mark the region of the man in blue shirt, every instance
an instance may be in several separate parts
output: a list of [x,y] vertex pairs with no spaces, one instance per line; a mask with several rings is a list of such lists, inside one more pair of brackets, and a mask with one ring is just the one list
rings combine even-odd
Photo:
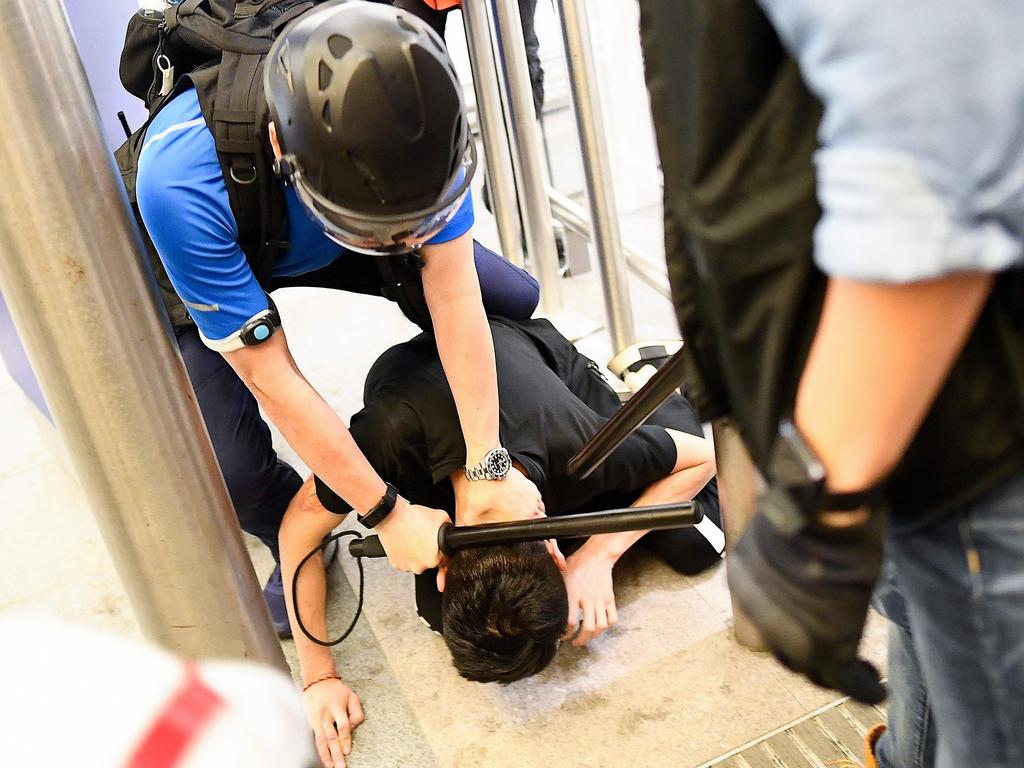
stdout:
[[[151,122],[139,160],[136,193],[141,214],[168,277],[195,324],[178,326],[176,335],[241,524],[277,553],[277,533],[283,513],[302,484],[298,474],[276,456],[260,406],[306,463],[379,533],[394,567],[417,573],[437,565],[436,531],[448,515],[404,500],[370,467],[341,421],[297,369],[267,290],[284,285],[312,285],[379,294],[386,285],[373,255],[418,252],[423,301],[430,315],[416,319],[432,326],[458,408],[469,468],[480,468],[466,501],[467,510],[500,510],[512,517],[533,515],[543,507],[536,487],[509,465],[499,439],[494,354],[486,312],[525,319],[537,304],[537,282],[472,240],[473,210],[468,188],[476,160],[456,77],[441,42],[422,21],[385,5],[330,3],[309,11],[280,38],[266,60],[264,76],[269,118],[263,136],[285,186],[287,246],[273,265],[270,280],[261,283],[239,241],[239,230],[215,144],[194,89],[179,93]],[[278,628],[287,628],[279,568],[265,591]]]

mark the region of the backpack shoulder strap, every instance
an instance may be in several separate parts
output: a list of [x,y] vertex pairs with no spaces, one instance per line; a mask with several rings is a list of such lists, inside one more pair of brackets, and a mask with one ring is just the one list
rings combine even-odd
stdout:
[[283,190],[273,174],[269,152],[263,136],[267,113],[262,88],[262,68],[265,55],[225,52],[219,65],[193,74],[192,79],[196,87],[204,117],[213,136],[228,193],[230,206],[238,227],[240,245],[261,286],[268,290],[274,265],[288,245],[282,237],[286,207]]

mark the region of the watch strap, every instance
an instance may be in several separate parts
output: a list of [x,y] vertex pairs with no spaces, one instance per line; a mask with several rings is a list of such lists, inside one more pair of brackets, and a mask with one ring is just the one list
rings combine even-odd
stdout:
[[374,528],[386,519],[393,510],[397,502],[398,492],[396,488],[389,483],[386,483],[386,491],[378,503],[364,514],[357,515],[357,520],[364,526],[368,528]]

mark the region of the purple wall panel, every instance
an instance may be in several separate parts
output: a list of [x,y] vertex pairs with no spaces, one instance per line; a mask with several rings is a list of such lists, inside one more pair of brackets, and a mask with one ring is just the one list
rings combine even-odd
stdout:
[[50,419],[50,414],[25,352],[15,331],[12,319],[2,295],[0,293],[0,354],[11,376],[29,398],[46,417]]
[[[117,112],[123,109],[133,130],[142,125],[146,115],[142,103],[123,90],[118,77],[118,65],[127,22],[138,7],[136,0],[64,0],[65,7],[94,96],[105,134],[112,149],[124,142],[124,134],[117,117]],[[12,377],[36,406],[49,418],[49,413],[22,346],[16,334],[6,304],[0,294],[0,355]]]

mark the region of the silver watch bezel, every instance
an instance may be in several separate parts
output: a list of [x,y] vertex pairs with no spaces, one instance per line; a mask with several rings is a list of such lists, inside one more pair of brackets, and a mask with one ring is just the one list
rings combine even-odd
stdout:
[[467,466],[464,472],[469,481],[485,480],[503,480],[511,470],[512,466],[511,458],[506,448],[500,447],[488,452],[478,464],[471,468]]

